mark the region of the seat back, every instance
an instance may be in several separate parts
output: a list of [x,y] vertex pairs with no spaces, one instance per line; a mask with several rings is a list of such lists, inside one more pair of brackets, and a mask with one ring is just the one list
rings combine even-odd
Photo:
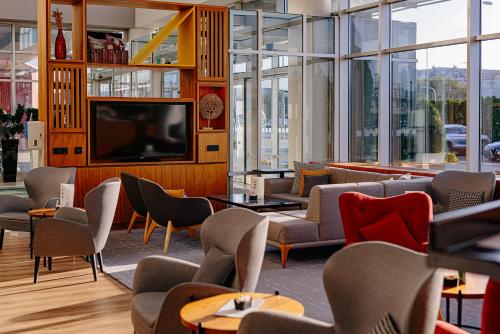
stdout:
[[382,242],[364,242],[349,246],[335,253],[326,263],[323,276],[326,291],[334,316],[336,333],[367,334],[388,312],[401,334],[413,333],[430,334],[434,332],[440,303],[442,284],[442,272],[428,266],[427,261],[427,255],[398,246]]
[[139,188],[139,178],[134,175],[125,172],[121,172],[121,178],[125,192],[130,203],[134,211],[144,217],[147,215],[147,210]]
[[232,283],[232,287],[241,291],[250,292],[255,290],[260,273],[264,256],[269,222],[268,217],[260,215],[250,210],[241,208],[230,208],[218,212],[207,218],[202,226],[201,233],[201,241],[205,255],[213,247],[217,247],[226,254],[235,254],[235,262],[236,274]]
[[432,201],[429,195],[422,192],[415,192],[387,198],[378,198],[355,192],[347,192],[340,196],[339,201],[340,211],[347,245],[358,242],[367,241],[360,232],[360,228],[373,224],[393,212],[397,212],[405,223],[408,230],[418,244],[421,245],[428,242],[429,229],[429,225],[433,218],[432,209]]
[[161,185],[149,180],[140,178],[139,183],[139,187],[147,209],[154,221],[163,226],[166,226],[170,220],[175,227],[187,227],[201,224],[209,216],[213,213],[213,209],[208,199],[199,197],[180,198],[171,196],[167,194]]
[[435,176],[432,181],[432,188],[433,196],[437,203],[439,212],[448,211],[449,207],[450,190],[452,189],[465,192],[479,192],[484,191],[484,201],[488,202],[492,200],[495,192],[496,176],[494,172],[486,172],[476,173],[460,171],[443,171]]
[[75,180],[76,168],[72,167],[67,168],[45,167],[41,167],[31,170],[25,177],[24,182],[29,198],[31,199],[33,208],[43,208],[49,200],[60,197],[60,184],[74,184]]
[[100,252],[104,247],[106,243],[113,221],[119,196],[121,181],[119,178],[111,178],[101,182],[98,186],[87,193],[84,200],[84,206],[86,211],[91,233],[94,240],[96,252]]

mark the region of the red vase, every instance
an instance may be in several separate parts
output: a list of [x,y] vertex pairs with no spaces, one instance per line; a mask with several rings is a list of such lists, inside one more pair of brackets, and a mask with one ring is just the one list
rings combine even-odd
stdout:
[[55,42],[55,58],[58,59],[66,59],[66,46],[65,39],[63,34],[62,29],[58,29],[58,33]]

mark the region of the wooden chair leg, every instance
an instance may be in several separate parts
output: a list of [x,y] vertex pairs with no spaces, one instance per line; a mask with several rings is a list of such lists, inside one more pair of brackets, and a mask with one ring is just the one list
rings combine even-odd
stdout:
[[148,231],[144,239],[144,243],[147,244],[153,233],[156,228],[161,226],[153,220],[152,220],[148,229]]
[[39,256],[35,256],[34,273],[34,284],[36,284],[38,279],[38,274],[40,261],[40,257]]
[[150,214],[148,211],[146,218],[145,225],[144,236],[144,240],[146,240],[146,236],[151,224],[152,219]]
[[52,269],[52,257],[48,257],[48,270],[51,271]]
[[139,216],[139,214],[135,211],[134,211],[131,218],[127,231],[127,233],[131,233],[132,228],[136,221]]
[[167,226],[165,239],[164,248],[164,253],[167,253],[170,241],[171,234],[175,229],[175,228],[170,220]]
[[284,244],[280,244],[279,249],[280,247],[281,254],[281,258],[282,268],[285,268],[286,266],[288,254],[292,246]]
[[97,252],[97,257],[98,263],[100,270],[101,273],[104,273],[103,269],[102,256],[100,251],[98,254]]
[[5,230],[2,228],[0,228],[0,251],[3,247],[4,233]]
[[93,254],[89,256],[90,258],[92,269],[93,273],[94,281],[97,281],[97,272],[96,267],[95,254]]

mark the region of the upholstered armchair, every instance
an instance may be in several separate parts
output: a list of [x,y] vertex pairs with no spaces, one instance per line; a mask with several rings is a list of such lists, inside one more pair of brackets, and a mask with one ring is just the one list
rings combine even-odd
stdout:
[[32,245],[32,227],[30,223],[30,218],[27,212],[31,209],[55,207],[60,195],[60,184],[74,184],[75,178],[76,168],[71,168],[40,167],[32,170],[25,176],[24,182],[29,198],[25,198],[11,195],[0,195],[0,249],[2,249],[3,239],[5,229],[15,231],[30,232],[30,249]]
[[333,313],[335,325],[329,324],[305,317],[301,318],[280,313],[260,311],[248,314],[242,321],[238,334],[286,334],[290,333],[311,334],[369,334],[388,314],[392,323],[401,334],[434,334],[440,302],[442,283],[442,273],[427,265],[427,255],[384,242],[365,242],[351,245],[335,253],[326,263],[323,276],[326,291]]
[[134,211],[133,212],[128,228],[128,233],[130,233],[138,217],[139,218],[143,218],[145,221],[145,227],[144,236],[146,236],[150,222],[150,216],[148,212],[141,193],[139,185],[139,178],[136,176],[128,173],[122,172],[121,174],[121,178],[125,192],[130,203]]
[[187,230],[191,233],[192,230],[199,227],[207,217],[213,214],[213,209],[209,200],[201,197],[175,197],[171,195],[160,185],[152,181],[145,179],[139,179],[139,186],[144,202],[152,220],[145,238],[146,244],[153,232],[158,226],[166,227],[166,232],[164,246],[164,253],[167,253],[169,245],[171,233],[182,230]]
[[84,210],[76,208],[62,208],[57,211],[54,217],[40,220],[35,227],[34,250],[35,259],[34,276],[34,282],[37,283],[40,258],[47,256],[50,270],[53,256],[89,256],[92,266],[94,280],[97,281],[95,255],[97,256],[102,273],[102,261],[101,252],[107,241],[115,213],[119,195],[121,183],[120,178],[112,178],[104,181],[95,188],[88,192],[84,200]]
[[201,228],[201,240],[205,257],[200,266],[186,261],[162,256],[149,256],[139,262],[134,279],[132,293],[132,320],[135,334],[142,334],[149,333],[190,334],[191,331],[183,327],[179,320],[179,312],[183,305],[191,301],[237,290],[251,292],[255,290],[260,273],[264,255],[268,225],[268,218],[246,209],[238,208],[230,208],[216,213],[206,219]]

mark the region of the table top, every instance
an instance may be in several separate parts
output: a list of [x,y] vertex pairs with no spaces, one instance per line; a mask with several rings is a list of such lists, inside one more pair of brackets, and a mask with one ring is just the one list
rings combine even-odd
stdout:
[[[198,324],[201,322],[206,334],[221,334],[236,333],[242,319],[225,317],[217,317],[213,315],[217,311],[230,300],[242,295],[239,293],[228,293],[192,302],[185,305],[180,312],[180,318],[182,325],[189,329],[194,330],[198,329]],[[304,306],[299,302],[286,296],[277,296],[269,294],[257,293],[245,293],[245,295],[250,295],[254,299],[265,299],[264,303],[258,310],[269,310],[285,312],[300,316],[304,315]]]
[[53,217],[55,215],[56,209],[54,208],[41,208],[39,209],[33,209],[29,211],[28,210],[28,214],[32,217],[39,218]]
[[489,278],[488,276],[472,273],[466,273],[466,283],[458,285],[454,287],[443,287],[442,297],[451,298],[457,298],[459,294],[459,291],[461,291],[463,299],[479,299],[483,298],[485,293]]
[[252,209],[268,208],[279,207],[288,207],[299,206],[302,204],[300,202],[290,201],[273,198],[269,198],[261,199],[254,201],[250,201],[248,194],[233,194],[229,195],[210,195],[206,198],[213,200],[225,203],[226,204]]

